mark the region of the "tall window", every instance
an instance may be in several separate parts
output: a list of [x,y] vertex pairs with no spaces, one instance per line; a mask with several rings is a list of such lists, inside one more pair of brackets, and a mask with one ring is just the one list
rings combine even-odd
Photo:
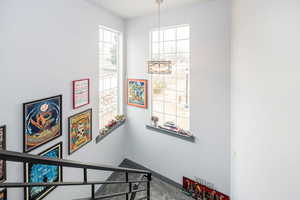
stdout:
[[122,96],[121,85],[123,81],[122,77],[122,53],[122,42],[121,33],[117,31],[101,26],[99,28],[99,88],[100,102],[99,109],[100,129],[104,128],[107,125],[118,115],[123,114],[122,103]]
[[189,25],[181,25],[181,26],[162,28],[160,32],[160,37],[157,30],[150,32],[151,54],[151,59],[157,59],[159,58],[172,61],[174,65],[172,67],[172,74],[155,74],[151,75],[152,97],[152,115],[159,118],[158,124],[162,125],[167,122],[172,122],[176,124],[176,126],[185,130],[190,130],[190,108],[189,101],[190,91],[189,87],[190,63],[190,29]]

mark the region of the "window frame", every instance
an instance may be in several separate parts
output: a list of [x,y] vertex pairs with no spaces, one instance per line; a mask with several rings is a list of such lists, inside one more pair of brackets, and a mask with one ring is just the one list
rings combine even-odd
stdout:
[[[117,59],[116,57],[117,62],[116,64],[117,70],[117,114],[119,115],[123,115],[124,113],[124,84],[124,76],[125,78],[124,69],[124,59],[123,50],[124,46],[123,41],[124,43],[124,37],[123,32],[120,31],[103,25],[99,25],[98,28],[98,75],[99,79],[98,83],[99,87],[100,87],[101,81],[101,73],[100,75],[101,69],[101,59],[100,55],[101,52],[100,47],[100,43],[105,43],[104,38],[104,33],[101,39],[100,36],[100,32],[101,28],[103,31],[105,30],[115,34],[117,34],[118,38],[117,45],[117,55],[116,53]],[[98,107],[99,126],[99,130],[100,130],[105,127],[101,127],[101,118],[100,111],[101,107],[100,100],[100,88],[98,90],[99,104],[98,102],[99,108]]]
[[[178,41],[185,40],[189,39],[189,46],[188,57],[189,61],[187,77],[186,79],[187,83],[187,90],[186,94],[188,109],[188,113],[187,117],[185,117],[187,120],[188,125],[188,129],[185,131],[190,131],[191,127],[191,103],[190,99],[191,95],[190,89],[191,83],[191,34],[191,25],[189,24],[178,24],[180,25],[166,26],[159,28],[161,29],[155,28],[154,28],[149,31],[149,58],[153,60],[153,42],[154,44],[153,37],[153,32],[158,31],[165,31],[169,29],[175,29],[183,27],[188,27],[189,31],[188,38],[184,39],[177,39],[177,30],[176,32],[175,39],[173,40],[165,40],[165,38],[161,39],[157,41],[159,46],[164,48],[165,47],[159,43],[164,42],[176,41],[176,51],[173,55],[176,55],[176,61],[178,57],[178,54],[177,47]],[[153,102],[155,101],[153,97],[153,76],[151,73],[149,80],[149,87],[150,95],[149,93],[150,103],[149,111],[150,113],[150,122],[153,113],[158,113],[160,112],[155,112],[153,108]],[[176,126],[177,124],[177,119],[181,117],[176,114],[170,114],[165,112],[165,106],[164,106],[164,110],[161,114],[165,116],[166,115],[171,115],[176,117]],[[160,51],[160,55],[168,54],[172,54],[174,53],[161,53]],[[176,110],[179,105],[176,99]],[[176,92],[178,92],[178,88],[176,88]],[[163,100],[164,105],[165,103],[165,100]],[[177,82],[178,78],[176,78]],[[163,36],[164,38],[164,33]],[[166,75],[161,75],[164,76]]]

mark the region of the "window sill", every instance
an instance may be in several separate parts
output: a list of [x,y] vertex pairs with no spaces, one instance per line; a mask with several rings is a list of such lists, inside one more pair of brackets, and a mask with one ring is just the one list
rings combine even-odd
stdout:
[[98,135],[96,138],[96,144],[103,140],[103,139],[109,135],[124,124],[125,124],[126,120],[125,118],[124,120],[120,121],[108,131],[107,132],[105,135]]
[[146,128],[153,131],[165,134],[179,138],[190,142],[195,142],[195,137],[193,135],[189,136],[180,134],[179,133],[175,131],[169,130],[164,129],[150,125],[146,125]]

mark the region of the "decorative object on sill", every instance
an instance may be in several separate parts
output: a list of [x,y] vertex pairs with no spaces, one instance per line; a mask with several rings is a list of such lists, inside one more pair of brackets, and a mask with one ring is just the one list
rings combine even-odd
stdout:
[[179,132],[172,130],[168,128],[163,128],[163,126],[159,126],[157,127],[150,125],[146,125],[146,128],[154,131],[157,132],[165,134],[179,138],[190,142],[195,142],[195,138],[192,134],[190,135],[179,134]]
[[163,2],[163,0],[156,0],[156,2],[158,6],[158,39],[159,43],[158,48],[158,59],[153,59],[153,58],[149,61],[148,62],[148,73],[151,74],[171,74],[172,72],[172,62],[169,60],[162,60],[160,54],[160,39],[161,21],[160,19],[161,15],[161,5]]
[[[24,166],[25,182],[28,183],[34,183],[45,182],[49,183],[56,182],[61,182],[62,180],[62,167],[58,166],[39,164],[26,163]],[[27,187],[25,190],[25,200],[39,200],[43,198],[47,195],[53,190],[55,189],[55,186],[49,187],[43,186],[41,187]],[[40,156],[45,157],[58,159],[62,159],[62,142],[59,143],[40,153],[39,154]]]
[[26,103],[23,104],[23,151],[27,153],[28,152],[49,142],[62,135],[62,95],[52,97],[43,99]]
[[88,79],[82,79],[73,81],[73,109],[76,109],[84,106],[89,104],[90,102],[90,79],[86,78]]
[[147,93],[148,81],[143,79],[128,79],[128,84],[127,82],[128,87],[127,96],[127,101],[128,105],[130,105],[142,108],[147,108],[147,98],[148,94]]
[[[0,129],[0,149],[2,150],[6,150],[6,126],[1,126]],[[6,179],[6,161],[4,160],[0,160],[0,182],[4,182]],[[1,200],[1,196],[0,199]]]
[[152,125],[155,127],[157,127],[157,124],[159,120],[159,118],[155,116],[153,116],[151,117]]
[[82,112],[69,117],[68,121],[69,129],[68,133],[69,149],[68,148],[69,155],[80,149],[82,147],[92,141],[92,109],[89,109]]
[[7,200],[7,189],[1,189],[0,192],[0,200]]
[[113,124],[115,125],[113,126],[108,126],[108,124],[105,128],[101,129],[99,134],[96,138],[96,143],[98,143],[102,140],[108,135],[115,130],[125,123],[126,119],[124,115],[119,115],[115,117],[116,119],[119,118],[119,120],[113,120],[117,122]]
[[195,181],[185,177],[183,177],[183,181],[182,192],[183,192],[189,196],[190,196],[195,199],[200,200],[216,200],[214,199],[221,200],[230,200],[230,197],[222,193],[208,187]]

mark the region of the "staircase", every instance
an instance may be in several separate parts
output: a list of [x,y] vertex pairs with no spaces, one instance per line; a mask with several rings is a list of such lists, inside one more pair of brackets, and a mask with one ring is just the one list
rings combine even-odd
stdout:
[[[162,180],[161,176],[155,174],[157,173],[152,173],[152,179],[150,185],[150,192],[151,200],[195,200],[192,198],[187,196],[180,191],[180,187],[173,184],[167,183],[166,181]],[[96,193],[98,195],[103,195],[116,192],[121,192],[126,191],[127,187],[123,184],[121,185],[105,185],[100,188]],[[107,181],[117,181],[124,180],[125,178],[124,174],[116,172],[109,177]],[[138,200],[142,198],[146,195],[146,192],[136,192],[138,193],[133,193],[129,196],[129,200]],[[133,173],[129,173],[129,181],[134,180],[140,180],[144,177],[139,174]],[[139,183],[137,188],[132,188],[135,190],[146,189],[146,183]],[[135,164],[134,166],[127,163],[126,165],[122,164],[122,167],[132,168],[141,169],[140,167],[138,168]],[[125,197],[119,196],[121,197],[115,197],[110,200],[125,200]]]

